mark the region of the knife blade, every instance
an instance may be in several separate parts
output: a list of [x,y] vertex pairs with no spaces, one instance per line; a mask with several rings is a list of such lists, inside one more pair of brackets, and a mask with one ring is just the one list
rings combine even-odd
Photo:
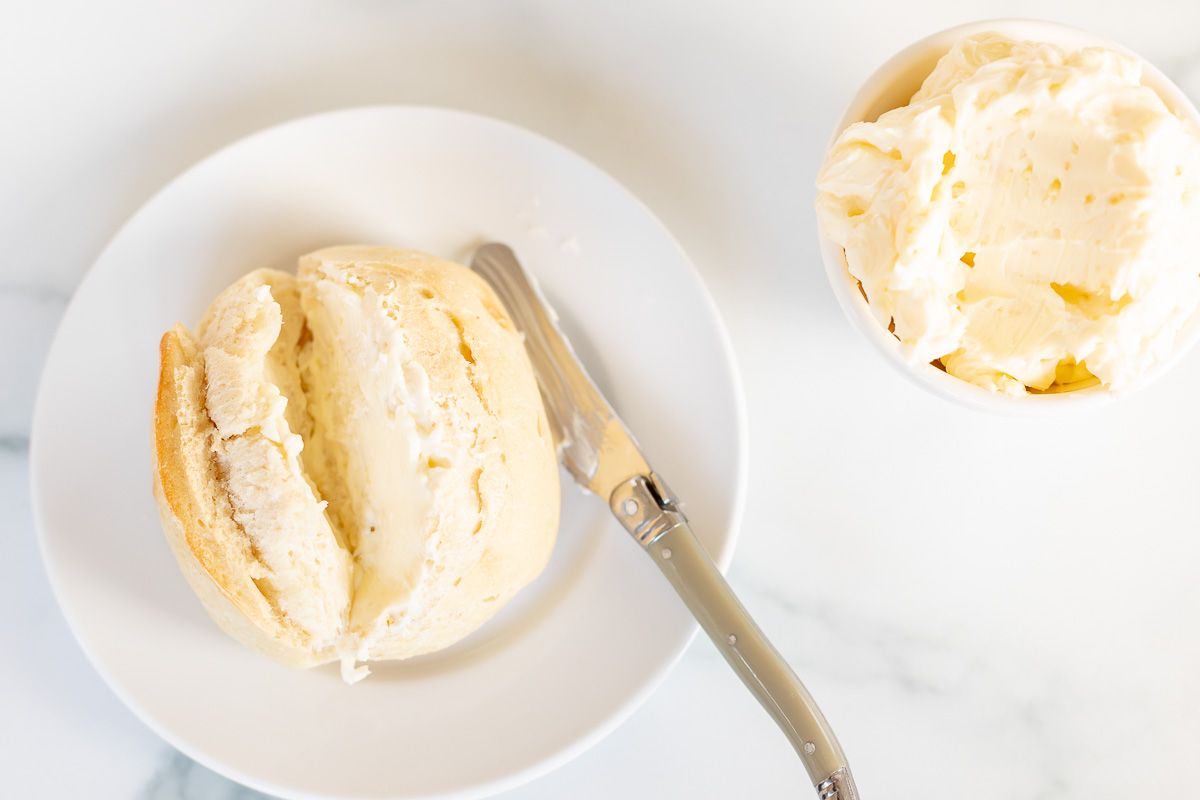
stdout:
[[634,438],[585,371],[569,342],[558,328],[556,317],[534,281],[530,278],[507,246],[495,242],[478,248],[471,267],[493,286],[523,334],[551,425],[555,432],[563,465],[579,485],[607,500],[619,482],[650,471]]
[[661,477],[651,469],[634,438],[586,372],[557,323],[556,316],[509,246],[490,242],[477,249],[470,267],[492,286],[523,335],[564,467],[577,483],[608,502],[615,517],[652,558],[729,663],[790,740],[805,767],[820,800],[857,800],[858,794],[845,757],[832,730],[810,694],[749,615],[692,532],[678,500]]

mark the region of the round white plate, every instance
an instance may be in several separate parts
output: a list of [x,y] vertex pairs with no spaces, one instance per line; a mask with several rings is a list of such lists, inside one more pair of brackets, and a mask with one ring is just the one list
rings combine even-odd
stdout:
[[562,525],[554,556],[545,573],[484,629],[448,651],[408,662],[378,665],[365,683],[346,687],[332,667],[298,673],[279,666],[229,640],[210,622],[178,571],[159,528],[151,491],[150,421],[159,335],[177,320],[192,325],[213,295],[254,267],[293,268],[298,255],[325,245],[356,242],[408,246],[463,261],[485,239],[508,241],[538,278],[585,364],[638,435],[652,462],[685,500],[697,533],[722,565],[730,559],[744,491],[746,458],[742,400],[727,338],[696,272],[662,225],[626,190],[589,163],[550,141],[501,122],[445,110],[377,106],[309,117],[261,132],[220,151],[173,181],[125,224],[83,281],[64,318],[45,368],[33,428],[32,464],[35,504],[48,572],[70,625],[92,662],[116,692],[147,724],[187,755],[243,783],[285,797],[406,798],[483,796],[529,780],[580,753],[625,719],[665,676],[694,633],[695,625],[652,564],[607,514],[606,504],[564,481]]

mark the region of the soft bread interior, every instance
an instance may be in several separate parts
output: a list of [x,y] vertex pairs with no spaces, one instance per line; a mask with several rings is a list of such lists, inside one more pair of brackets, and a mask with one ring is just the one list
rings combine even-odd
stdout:
[[[187,395],[187,415],[159,407],[155,417],[160,448],[187,450],[191,459],[159,461],[162,489],[181,478],[208,498],[205,517],[164,490],[164,520],[183,530],[181,559],[203,565],[210,549],[221,568],[200,570],[275,647],[301,651],[281,660],[312,663],[341,655],[345,667],[357,660],[406,657],[445,648],[477,628],[545,567],[558,520],[557,465],[537,387],[521,340],[489,287],[469,270],[413,251],[343,246],[305,256],[297,277],[265,270],[244,277],[219,296],[199,327],[197,343],[181,327],[164,337],[163,378],[178,396]],[[183,356],[168,360],[167,339]]]
[[489,286],[468,269],[415,252],[373,247],[339,247],[313,253],[299,261],[302,302],[313,337],[307,353],[301,355],[301,372],[318,432],[308,465],[356,559],[356,574],[351,626],[366,658],[403,658],[444,648],[479,627],[541,571],[551,551],[558,520],[557,462],[537,387],[522,341]]
[[291,666],[309,666],[332,657],[312,649],[310,633],[290,619],[278,605],[276,594],[268,590],[269,571],[248,535],[236,523],[228,494],[223,488],[213,453],[216,431],[204,408],[205,373],[203,359],[193,337],[180,325],[165,334],[160,343],[161,369],[155,409],[155,492],[166,537],[188,582],[218,625],[237,640]]
[[[303,305],[313,336],[301,354],[301,378],[309,394],[309,407],[321,433],[309,447],[306,466],[323,495],[331,499],[330,514],[355,556],[356,567],[350,629],[366,641],[381,627],[395,626],[414,609],[407,601],[414,595],[427,559],[436,556],[436,542],[428,542],[436,526],[433,485],[456,461],[464,444],[435,408],[428,375],[413,355],[399,325],[398,286],[394,278],[362,279],[361,270],[345,273],[310,259],[302,263]],[[387,610],[403,606],[398,615],[386,616]]]
[[257,580],[264,595],[310,637],[309,646],[318,652],[337,647],[344,631],[350,601],[351,567],[349,555],[339,542],[325,513],[325,504],[305,476],[300,460],[306,431],[311,437],[312,426],[300,386],[297,355],[304,324],[294,277],[280,272],[258,271],[233,284],[214,301],[198,330],[206,372],[204,404],[215,431],[212,443],[220,484],[229,498],[233,518],[267,571]]

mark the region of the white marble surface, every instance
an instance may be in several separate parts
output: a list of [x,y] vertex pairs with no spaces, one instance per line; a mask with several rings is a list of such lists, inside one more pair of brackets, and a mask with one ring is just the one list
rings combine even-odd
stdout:
[[[731,330],[745,380],[751,424],[751,488],[743,538],[730,578],[821,701],[843,739],[866,797],[1073,798],[1188,795],[1200,781],[1200,673],[1199,492],[1199,354],[1154,388],[1109,409],[1055,422],[996,419],[944,405],[892,375],[844,323],[824,282],[816,251],[810,188],[827,131],[852,90],[886,55],[927,32],[971,19],[1026,14],[1070,22],[1125,42],[1200,97],[1200,5],[1190,2],[776,2],[328,2],[88,2],[7,3],[0,32],[0,242],[0,540],[8,543],[0,580],[0,796],[227,800],[258,797],[175,754],[125,710],[84,661],[54,604],[39,562],[28,500],[27,437],[38,368],[72,289],[115,228],[163,182],[216,147],[277,120],[335,107],[380,102],[447,104],[506,118],[557,139],[598,163],[640,195],[674,231],[704,274]],[[572,764],[506,797],[545,798],[807,796],[801,771],[781,738],[704,641],[697,641],[664,687],[618,732]]]

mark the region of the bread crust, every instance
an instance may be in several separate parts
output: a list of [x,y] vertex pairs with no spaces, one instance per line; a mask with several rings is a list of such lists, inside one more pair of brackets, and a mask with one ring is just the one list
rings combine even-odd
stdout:
[[[463,414],[485,446],[472,453],[471,469],[479,521],[472,531],[462,521],[476,517],[450,509],[443,520],[451,542],[440,545],[446,565],[427,577],[424,599],[430,603],[418,616],[370,643],[370,660],[402,659],[446,648],[480,627],[542,571],[550,557],[558,526],[559,498],[557,458],[535,379],[522,340],[490,286],[467,268],[416,252],[377,247],[345,246],[320,251],[301,258],[301,277],[316,264],[384,280],[400,325],[436,396],[456,398],[445,424],[462,422]],[[291,667],[308,667],[338,659],[330,649],[314,653],[306,633],[283,614],[258,584],[268,573],[246,531],[237,524],[215,455],[216,430],[205,408],[205,356],[197,340],[179,324],[160,341],[160,367],[154,413],[154,491],[165,535],[187,581],[217,625],[237,641]]]
[[160,369],[154,411],[154,493],[164,534],[185,578],[211,618],[226,633],[243,644],[291,667],[304,668],[332,660],[331,654],[315,654],[301,644],[295,631],[290,629],[262,595],[243,564],[230,563],[229,555],[240,552],[234,543],[219,538],[239,535],[221,491],[213,460],[188,451],[188,445],[208,447],[208,441],[194,441],[196,435],[204,436],[207,419],[195,393],[203,387],[203,364],[191,335],[178,325],[160,339]]

